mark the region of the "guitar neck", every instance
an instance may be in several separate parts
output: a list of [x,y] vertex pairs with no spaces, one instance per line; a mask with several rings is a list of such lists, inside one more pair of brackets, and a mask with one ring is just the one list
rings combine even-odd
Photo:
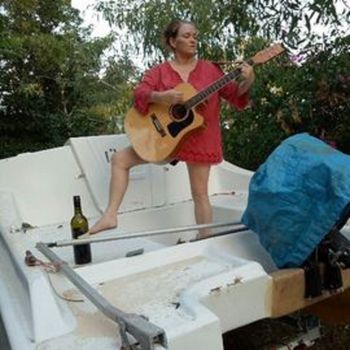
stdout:
[[[239,68],[223,76],[217,80],[212,84],[203,90],[202,90],[185,102],[184,105],[186,109],[191,109],[195,107],[201,103],[205,100],[211,95],[218,91],[226,85],[231,81],[236,79],[237,78],[241,75],[241,71]],[[251,65],[254,65],[254,61],[252,60],[245,61]]]

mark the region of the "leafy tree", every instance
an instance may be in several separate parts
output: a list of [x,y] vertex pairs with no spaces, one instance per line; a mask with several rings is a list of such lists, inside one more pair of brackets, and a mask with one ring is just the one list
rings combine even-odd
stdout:
[[[62,144],[70,136],[86,135],[105,130],[108,124],[95,106],[101,103],[101,71],[107,63],[102,60],[105,51],[113,42],[113,36],[91,40],[91,28],[82,28],[82,21],[77,10],[73,9],[68,0],[47,1],[43,0],[0,0],[0,61],[1,65],[0,78],[0,129],[3,145],[1,152],[1,157],[9,156],[24,151],[30,151]],[[126,72],[124,64],[114,63],[114,71],[120,69]],[[120,93],[114,93],[114,101],[118,101]],[[109,75],[110,84],[114,85],[113,76]]]
[[[350,36],[342,38],[338,38],[332,43],[327,45],[321,50],[315,50],[301,67],[294,74],[304,85],[294,81],[291,89],[294,99],[294,112],[289,111],[289,116],[295,116],[292,118],[288,117],[286,113],[281,111],[279,113],[279,118],[282,123],[284,131],[288,134],[300,131],[306,131],[330,142],[344,152],[350,152],[348,144],[349,137],[350,99],[350,64],[349,60],[350,40]],[[289,101],[289,105],[291,99],[286,97],[285,100]]]
[[309,47],[319,36],[314,25],[326,25],[330,27],[332,37],[342,36],[344,29],[338,24],[343,23],[349,23],[350,19],[349,7],[341,0],[319,0],[311,1],[289,0],[284,1],[268,0],[240,0],[236,1],[222,0],[207,1],[199,0],[186,1],[182,0],[151,0],[141,1],[100,0],[95,8],[102,13],[113,29],[127,30],[127,39],[124,43],[130,50],[143,53],[147,59],[151,62],[167,54],[160,42],[161,33],[165,26],[171,19],[180,18],[193,20],[199,29],[201,37],[200,55],[205,55],[211,57],[216,54],[224,55],[237,52],[232,45],[234,37],[238,38],[259,36],[269,40],[281,40],[286,43],[288,47]]
[[109,57],[105,64],[106,68],[102,76],[99,81],[99,85],[89,90],[91,94],[90,98],[93,103],[88,107],[86,111],[99,116],[101,121],[100,126],[100,132],[106,132],[119,133],[124,132],[123,122],[126,111],[131,107],[133,86],[137,78],[140,74],[134,64],[128,56],[124,56],[119,58]]
[[[285,56],[265,65],[256,68],[257,79],[252,92],[252,107],[241,113],[233,113],[229,109],[224,109],[223,114],[224,125],[223,132],[226,158],[239,165],[252,169],[256,169],[283,139],[295,133],[306,132],[323,139],[345,152],[350,152],[348,144],[349,137],[350,107],[349,98],[350,88],[349,37],[338,40],[322,51],[314,51],[302,65],[296,64]],[[254,47],[254,42],[251,42],[250,48]],[[255,42],[255,50],[259,49]]]

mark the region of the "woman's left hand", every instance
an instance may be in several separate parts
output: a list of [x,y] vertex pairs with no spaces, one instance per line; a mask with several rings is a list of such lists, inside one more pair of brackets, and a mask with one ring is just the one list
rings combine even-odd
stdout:
[[249,90],[253,83],[255,79],[255,75],[254,70],[252,66],[245,62],[244,61],[240,67],[241,71],[241,77],[244,79],[240,82],[239,87],[239,95],[241,95],[245,93]]

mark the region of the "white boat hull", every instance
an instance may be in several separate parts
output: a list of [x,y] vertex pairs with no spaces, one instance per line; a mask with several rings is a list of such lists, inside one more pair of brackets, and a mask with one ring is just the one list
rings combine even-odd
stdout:
[[[61,272],[49,273],[41,266],[29,267],[24,264],[25,251],[29,250],[40,259],[48,261],[36,248],[37,242],[55,242],[71,239],[69,221],[72,214],[72,196],[78,194],[82,197],[83,210],[92,225],[104,209],[108,199],[109,163],[111,153],[127,145],[125,135],[71,139],[64,147],[20,156],[0,161],[0,229],[1,233],[0,308],[12,350],[99,349],[120,349],[122,345],[118,324],[107,317]],[[74,266],[71,246],[51,249],[109,303],[124,312],[140,315],[165,331],[166,343],[154,345],[154,349],[187,350],[203,349],[222,350],[222,333],[267,317],[277,317],[307,305],[300,294],[301,286],[294,295],[294,304],[285,306],[280,300],[276,308],[276,300],[287,293],[278,289],[289,277],[300,278],[300,271],[290,271],[288,276],[276,276],[279,272],[253,232],[247,231],[194,242],[189,241],[197,235],[195,230],[183,232],[97,243],[92,244],[93,263],[80,267]],[[98,235],[98,237],[116,237],[122,234],[194,225],[193,208],[185,165],[174,166],[143,165],[132,170],[130,179],[131,183],[121,209],[118,228]],[[246,204],[248,184],[252,173],[224,162],[214,168],[210,181],[210,193],[215,222],[239,221]],[[130,257],[126,256],[141,249],[143,254]],[[186,243],[176,244],[180,240]]]

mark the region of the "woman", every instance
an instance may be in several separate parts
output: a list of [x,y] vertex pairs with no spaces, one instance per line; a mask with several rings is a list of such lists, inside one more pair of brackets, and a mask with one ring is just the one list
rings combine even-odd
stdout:
[[[181,92],[174,89],[180,83],[189,83],[198,91],[208,86],[224,74],[219,67],[208,61],[197,59],[197,29],[192,22],[176,20],[170,23],[164,32],[164,38],[168,47],[173,53],[173,59],[156,66],[146,72],[143,79],[134,91],[134,105],[141,113],[146,114],[150,103],[165,104],[174,104],[182,102],[183,96]],[[243,109],[248,103],[248,92],[255,78],[253,68],[244,62],[241,67],[242,73],[242,81],[238,84],[234,82],[228,84],[218,92],[210,96],[204,105],[200,105],[200,114],[204,117],[206,126],[204,130],[190,136],[183,144],[176,157],[180,161],[186,162],[189,176],[194,207],[195,217],[197,224],[206,224],[212,222],[212,208],[209,200],[208,191],[209,176],[211,165],[219,163],[223,160],[222,151],[220,123],[220,99],[224,98],[232,105],[239,109]],[[127,189],[130,169],[135,166],[145,163],[135,152],[131,146],[114,154],[111,163],[111,171],[110,194],[108,206],[103,215],[91,229],[89,233],[94,234],[103,230],[117,227],[117,212]],[[201,229],[198,237],[206,237],[211,233],[208,229]]]

